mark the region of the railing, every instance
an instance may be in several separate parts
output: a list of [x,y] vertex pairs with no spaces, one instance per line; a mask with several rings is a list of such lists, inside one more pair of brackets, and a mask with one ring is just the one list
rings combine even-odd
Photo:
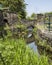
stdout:
[[52,24],[51,19],[52,15],[51,17],[50,15],[48,20],[50,21],[44,21],[44,26],[46,23],[48,30],[48,31],[52,31]]

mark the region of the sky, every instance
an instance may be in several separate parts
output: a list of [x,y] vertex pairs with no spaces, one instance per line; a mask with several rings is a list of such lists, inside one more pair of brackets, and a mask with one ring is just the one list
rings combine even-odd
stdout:
[[32,13],[40,13],[51,12],[52,10],[52,0],[25,0],[25,3],[29,5],[26,5],[26,10],[29,17]]

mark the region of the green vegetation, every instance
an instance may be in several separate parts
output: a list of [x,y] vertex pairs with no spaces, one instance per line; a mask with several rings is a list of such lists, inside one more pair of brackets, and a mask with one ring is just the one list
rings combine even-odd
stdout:
[[[8,6],[9,8],[9,10],[16,13],[17,14],[18,22],[19,23],[14,24],[12,28],[15,28],[18,30],[16,31],[15,31],[12,29],[11,31],[7,29],[11,29],[7,24],[5,28],[5,26],[3,27],[4,26],[0,26],[0,30],[3,37],[3,40],[1,37],[0,42],[0,65],[52,65],[52,64],[49,64],[48,59],[49,58],[44,55],[39,56],[39,55],[34,53],[33,50],[28,47],[26,43],[24,35],[25,36],[27,36],[28,29],[27,31],[25,25],[24,26],[21,22],[21,19],[26,19],[26,9],[25,11],[26,7],[25,0],[4,0],[0,1],[0,2],[3,6],[7,8]],[[34,32],[35,42],[37,42],[37,45],[39,45],[49,50],[49,48],[52,52],[52,48],[48,45],[47,46],[47,41],[45,40],[42,41],[38,36],[37,33],[37,28],[36,28],[32,31]],[[28,20],[32,20],[36,19],[36,15],[37,14],[33,13],[32,14],[29,18],[28,16]],[[4,36],[3,35],[2,31],[5,30],[7,31],[7,36],[6,37]],[[41,29],[43,29],[43,26],[37,26]],[[1,23],[3,21],[2,19]],[[14,38],[11,38],[12,37]],[[14,39],[15,38],[17,39]]]
[[13,12],[17,12],[17,14],[20,14],[22,19],[25,18],[26,18],[26,13],[25,8],[26,10],[26,5],[24,0],[4,0],[0,1],[0,4],[1,2],[3,6],[5,7],[9,7],[9,9]]
[[34,32],[35,41],[39,47],[40,46],[43,47],[47,50],[51,51],[52,53],[52,47],[49,45],[50,41],[48,44],[48,38],[45,38],[44,41],[41,37],[40,35],[39,37],[39,32],[37,35],[37,30],[39,29],[35,28],[34,28],[33,32]]
[[0,65],[52,65],[48,63],[48,58],[44,55],[45,56],[40,56],[40,57],[36,54],[29,48],[27,47],[25,42],[24,39],[20,38],[22,39],[16,39],[18,40],[10,39],[12,40],[8,39],[3,40],[5,41],[0,40]]
[[27,20],[35,20],[37,16],[35,13],[32,13],[31,16],[27,16]]

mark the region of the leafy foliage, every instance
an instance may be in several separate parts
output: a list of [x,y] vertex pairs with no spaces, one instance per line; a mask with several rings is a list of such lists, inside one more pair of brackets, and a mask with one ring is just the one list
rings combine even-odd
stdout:
[[36,18],[36,14],[34,13],[32,13],[31,16],[27,16],[27,19],[30,20],[35,20]]
[[21,18],[25,18],[26,17],[26,13],[25,8],[26,10],[26,5],[24,0],[3,0],[1,1],[0,1],[3,5],[5,7],[9,7],[9,8],[11,11],[19,13],[21,16]]

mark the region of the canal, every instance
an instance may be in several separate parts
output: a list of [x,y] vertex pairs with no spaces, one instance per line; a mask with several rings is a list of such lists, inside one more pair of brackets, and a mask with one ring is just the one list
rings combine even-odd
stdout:
[[42,47],[37,45],[35,42],[32,30],[34,29],[32,28],[28,28],[29,34],[28,32],[27,41],[27,46],[31,48],[30,49],[34,50],[32,51],[38,54],[40,56],[41,55],[45,55],[49,57],[49,61],[51,61],[52,63],[52,52],[44,50],[46,49]]

